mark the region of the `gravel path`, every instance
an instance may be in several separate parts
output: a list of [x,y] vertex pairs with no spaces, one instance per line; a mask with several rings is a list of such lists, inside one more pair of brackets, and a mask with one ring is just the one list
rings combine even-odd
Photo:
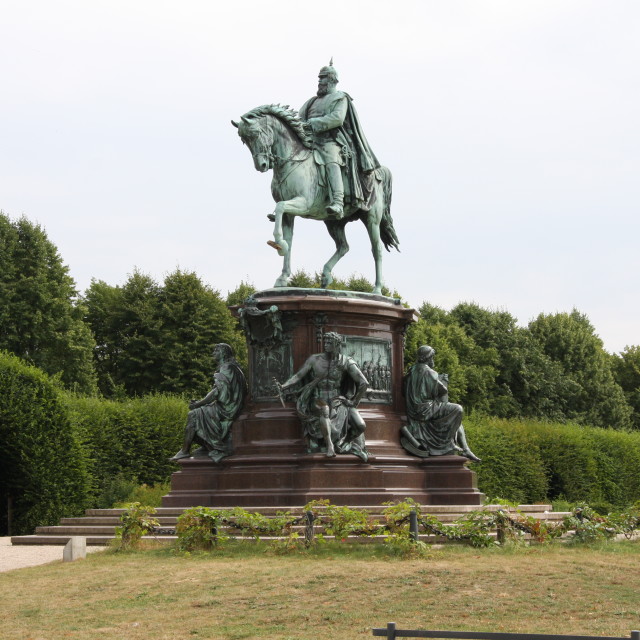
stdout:
[[[0,572],[8,571],[21,568],[35,566],[55,561],[62,561],[64,545],[11,545],[11,537],[0,537]],[[101,546],[87,546],[87,552],[89,553],[105,549]]]

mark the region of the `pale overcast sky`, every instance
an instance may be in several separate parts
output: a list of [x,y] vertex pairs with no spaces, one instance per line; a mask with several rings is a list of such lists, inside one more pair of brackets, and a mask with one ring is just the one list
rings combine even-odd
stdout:
[[[14,218],[23,214],[44,226],[82,291],[95,278],[121,285],[135,267],[159,280],[177,267],[193,271],[224,295],[244,278],[259,288],[271,287],[281,269],[281,259],[265,242],[272,237],[270,174],[259,174],[229,121],[259,105],[276,102],[298,107],[316,91],[317,71],[333,56],[342,88],[353,96],[371,147],[394,175],[392,213],[403,253],[385,254],[385,281],[416,307],[426,300],[449,309],[461,300],[511,312],[523,325],[542,312],[579,310],[587,314],[610,352],[639,343],[640,225],[640,4],[635,0],[432,0],[288,2],[138,1],[0,1],[0,209]],[[323,223],[297,220],[292,267],[319,270],[334,249]],[[335,269],[344,278],[355,272],[373,279],[373,264],[364,225],[356,223],[347,226],[351,252]]]

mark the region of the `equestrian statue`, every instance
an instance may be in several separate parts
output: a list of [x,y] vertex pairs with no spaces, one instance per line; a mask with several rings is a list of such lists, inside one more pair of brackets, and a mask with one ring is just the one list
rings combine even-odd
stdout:
[[382,293],[382,245],[388,250],[399,246],[390,211],[392,191],[392,177],[389,170],[379,164],[364,135],[352,99],[347,93],[337,90],[338,76],[332,62],[320,70],[317,95],[306,102],[298,113],[286,106],[270,104],[258,107],[243,115],[239,122],[232,122],[244,144],[250,148],[256,170],[263,172],[273,169],[271,188],[276,205],[274,213],[268,216],[274,223],[274,240],[267,241],[283,258],[283,267],[274,287],[288,287],[291,275],[290,257],[295,216],[323,221],[336,246],[336,251],[322,268],[321,287],[327,287],[333,280],[332,269],[349,250],[344,228],[349,221],[361,220],[367,228],[375,264],[375,293]]

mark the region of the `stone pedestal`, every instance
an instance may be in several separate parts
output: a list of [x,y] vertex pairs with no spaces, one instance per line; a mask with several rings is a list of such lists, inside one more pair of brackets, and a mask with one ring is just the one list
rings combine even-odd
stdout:
[[[409,497],[425,505],[480,505],[483,496],[477,489],[475,475],[466,465],[466,459],[458,456],[445,456],[422,459],[410,455],[401,447],[399,430],[403,423],[404,402],[402,396],[403,356],[403,336],[409,324],[415,321],[415,312],[386,297],[376,295],[308,289],[275,289],[254,294],[254,304],[240,309],[249,339],[249,395],[245,410],[233,427],[234,454],[217,465],[205,457],[180,460],[181,471],[173,474],[171,492],[163,498],[163,507],[207,506],[218,507],[302,506],[311,499],[328,499],[335,504],[355,506],[372,506]],[[302,366],[310,354],[322,352],[322,335],[331,330],[345,337],[341,352],[354,358],[370,383],[370,389],[358,408],[366,423],[366,445],[370,455],[367,464],[351,454],[328,458],[321,454],[308,454],[293,401],[284,406],[273,396],[272,377],[284,381]]]

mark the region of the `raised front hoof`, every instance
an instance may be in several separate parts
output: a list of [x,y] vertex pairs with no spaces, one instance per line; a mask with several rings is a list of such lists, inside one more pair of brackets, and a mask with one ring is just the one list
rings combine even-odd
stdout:
[[271,213],[272,214],[268,214],[267,217],[270,222],[275,222],[276,217],[275,214]]
[[275,248],[280,256],[285,256],[288,249],[288,245],[286,242],[282,241],[279,243],[273,240],[267,240],[267,244],[272,247]]

